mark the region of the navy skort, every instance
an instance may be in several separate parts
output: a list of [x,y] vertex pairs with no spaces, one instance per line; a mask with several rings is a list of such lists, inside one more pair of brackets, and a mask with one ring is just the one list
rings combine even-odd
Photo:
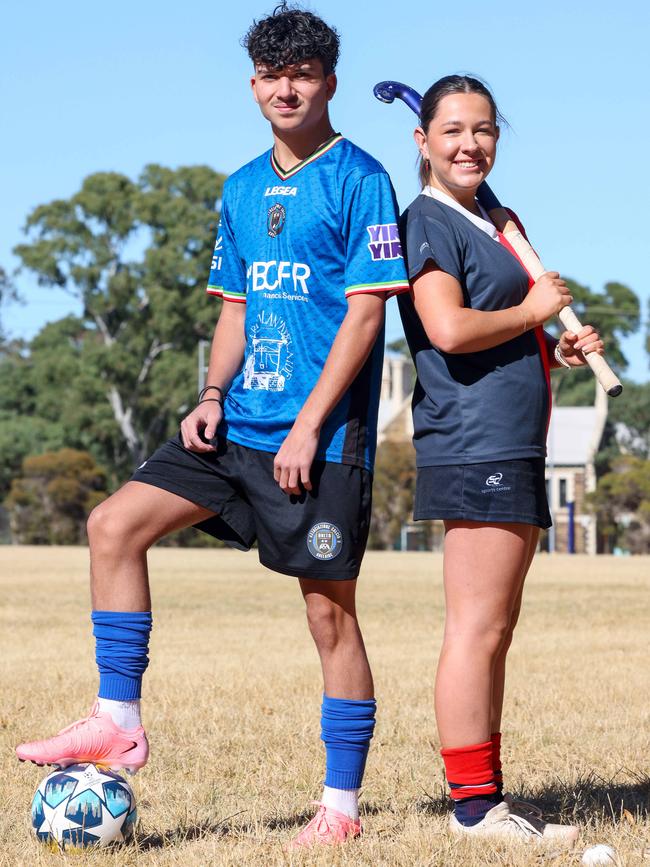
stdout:
[[184,448],[180,434],[160,447],[132,476],[132,480],[159,487],[215,512],[214,517],[195,525],[200,530],[222,540],[231,547],[249,550],[257,540],[260,563],[275,571],[297,577],[337,580],[350,580],[358,576],[368,537],[371,509],[372,475],[366,468],[315,460],[309,473],[313,489],[298,496],[284,494],[273,477],[274,454],[245,447],[220,437],[215,440],[216,452],[198,453]]
[[428,520],[437,519],[474,521],[488,523],[518,523],[531,524],[547,530],[552,524],[547,498],[545,480],[545,462],[543,457],[463,465],[418,467],[417,474],[414,515],[414,520]]

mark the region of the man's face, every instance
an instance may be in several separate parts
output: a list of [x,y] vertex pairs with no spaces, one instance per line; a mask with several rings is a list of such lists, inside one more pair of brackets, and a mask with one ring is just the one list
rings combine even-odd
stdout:
[[305,132],[319,124],[327,114],[327,106],[336,89],[336,77],[333,73],[325,77],[321,60],[311,59],[279,69],[271,69],[260,63],[255,64],[255,75],[250,79],[254,97],[264,117],[277,129],[284,132]]

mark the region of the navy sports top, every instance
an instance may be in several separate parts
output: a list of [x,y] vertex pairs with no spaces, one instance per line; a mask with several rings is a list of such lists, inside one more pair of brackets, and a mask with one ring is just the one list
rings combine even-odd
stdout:
[[[532,330],[497,346],[478,352],[449,354],[431,345],[408,293],[399,297],[399,306],[406,337],[416,366],[417,380],[413,398],[414,439],[418,466],[455,465],[546,456],[546,425],[550,405],[545,373],[537,340]],[[465,307],[486,311],[502,309],[519,304],[528,292],[528,275],[513,254],[495,238],[478,226],[479,221],[428,195],[420,194],[401,217],[401,232],[409,279],[414,279],[429,261],[456,279],[461,285]]]

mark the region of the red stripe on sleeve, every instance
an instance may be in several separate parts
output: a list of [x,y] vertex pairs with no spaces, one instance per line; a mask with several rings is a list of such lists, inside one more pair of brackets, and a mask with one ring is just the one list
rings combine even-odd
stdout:
[[[534,330],[535,336],[537,341],[544,372],[547,387],[548,399],[548,411],[546,423],[546,432],[548,435],[548,429],[550,422],[550,416],[552,408],[552,397],[550,373],[550,365],[547,352],[543,326],[539,325]],[[518,260],[528,275],[529,292],[535,282],[525,267],[522,261],[514,249],[502,233],[498,231],[498,236],[500,241],[507,250]],[[513,212],[506,208],[524,237],[526,237],[525,231],[519,220]]]

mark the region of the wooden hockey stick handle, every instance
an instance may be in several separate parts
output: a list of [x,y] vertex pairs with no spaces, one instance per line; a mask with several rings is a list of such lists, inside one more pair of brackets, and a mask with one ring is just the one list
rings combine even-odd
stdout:
[[[523,235],[507,211],[501,207],[495,207],[487,212],[497,228],[505,237],[516,252],[531,277],[536,281],[546,270],[530,244]],[[620,381],[603,356],[593,353],[587,353],[584,358],[608,396],[615,397],[621,394],[623,387]],[[577,334],[583,327],[571,307],[567,306],[560,310],[558,315],[565,329]]]

